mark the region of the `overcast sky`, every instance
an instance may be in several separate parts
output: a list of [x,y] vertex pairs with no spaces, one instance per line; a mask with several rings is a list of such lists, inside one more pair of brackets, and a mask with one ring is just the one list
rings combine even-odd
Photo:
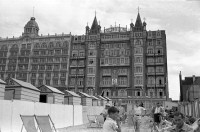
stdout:
[[166,30],[167,46],[168,68],[169,93],[171,98],[175,99],[179,99],[179,72],[182,71],[183,77],[195,75],[200,77],[200,4],[200,0],[161,0],[157,1],[153,0],[0,0],[0,37],[4,38],[14,36],[19,37],[22,33],[25,25],[33,15],[33,6],[34,8],[34,17],[35,17],[40,29],[39,33],[44,35],[53,34],[70,33],[80,35],[85,33],[85,27],[88,23],[90,27],[95,15],[95,9],[98,22],[100,22],[102,29],[111,25],[119,24],[123,27],[129,26],[132,18],[134,23],[135,22],[138,10],[137,9],[139,5],[140,9],[140,15],[142,19],[146,17],[147,30]]

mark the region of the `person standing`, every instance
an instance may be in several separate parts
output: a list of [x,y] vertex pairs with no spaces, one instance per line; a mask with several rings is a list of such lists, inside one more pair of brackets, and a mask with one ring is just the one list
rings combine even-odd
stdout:
[[118,101],[118,105],[116,107],[119,111],[119,113],[120,121],[124,122],[126,118],[126,113],[124,107],[121,105],[122,101],[120,98]]
[[143,112],[144,114],[146,110],[143,106],[143,104],[142,101],[139,105],[137,102],[135,109],[134,107],[134,118],[133,116],[134,127],[136,132],[140,132],[141,119],[143,115]]
[[155,105],[157,106],[152,109],[152,110],[154,122],[154,130],[155,128],[155,127],[159,127],[160,122],[161,122],[162,108],[160,107],[160,103],[159,102]]
[[103,125],[103,132],[121,132],[121,129],[119,117],[119,110],[115,107],[113,106],[109,108],[108,111],[108,116]]
[[106,119],[108,114],[108,110],[111,106],[108,102],[105,106],[105,107],[101,113],[100,115],[102,115],[104,119],[105,122]]

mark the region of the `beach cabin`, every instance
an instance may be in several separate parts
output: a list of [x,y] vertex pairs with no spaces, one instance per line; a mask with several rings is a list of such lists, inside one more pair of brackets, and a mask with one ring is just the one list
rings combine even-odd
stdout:
[[64,93],[59,90],[56,88],[46,85],[43,85],[38,88],[41,92],[40,93],[40,102],[46,103],[57,104],[64,104]]
[[100,99],[94,96],[89,95],[92,97],[92,106],[100,106]]
[[106,102],[112,104],[112,100],[110,98],[106,97],[103,97],[108,101]]
[[81,105],[81,96],[80,96],[74,92],[66,90],[63,92],[65,93],[64,98],[64,104],[75,105]]
[[87,94],[82,92],[78,92],[78,93],[81,97],[81,104],[84,106],[92,106],[92,97],[91,96]]
[[96,96],[100,99],[100,106],[106,106],[104,105],[108,102],[107,101],[104,97],[100,96]]
[[0,99],[4,100],[5,91],[5,87],[6,83],[2,80],[0,78]]
[[31,84],[23,81],[12,78],[8,78],[6,81],[5,94],[5,100],[21,100],[28,101],[39,102],[40,92],[40,90]]

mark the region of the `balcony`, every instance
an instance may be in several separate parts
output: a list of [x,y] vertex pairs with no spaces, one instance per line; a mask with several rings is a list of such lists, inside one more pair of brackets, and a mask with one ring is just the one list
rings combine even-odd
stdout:
[[102,76],[111,76],[111,73],[103,73]]
[[160,87],[158,88],[162,87],[165,87],[165,84],[155,84],[157,85],[153,84],[147,84],[147,87],[153,88],[157,87],[156,88]]

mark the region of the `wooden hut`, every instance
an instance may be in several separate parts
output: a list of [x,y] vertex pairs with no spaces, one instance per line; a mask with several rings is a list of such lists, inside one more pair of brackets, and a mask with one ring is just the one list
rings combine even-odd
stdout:
[[4,99],[5,91],[5,85],[6,83],[2,80],[0,78],[0,99],[4,100],[2,99]]
[[64,100],[64,104],[75,105],[81,105],[81,96],[80,96],[74,92],[66,90],[64,91],[65,93]]
[[43,85],[38,88],[41,92],[40,93],[40,102],[46,103],[57,104],[64,104],[64,93],[59,90],[56,88],[46,85]]
[[100,99],[94,96],[90,96],[92,97],[92,106],[100,106]]
[[96,96],[100,99],[100,105],[102,106],[106,106],[104,105],[108,102],[107,101],[104,97],[100,96]]
[[92,97],[91,96],[87,94],[82,92],[78,92],[78,93],[81,97],[81,104],[84,106],[92,106]]
[[39,102],[40,90],[31,84],[23,81],[12,78],[8,78],[6,81],[6,85],[7,84],[5,88],[5,99],[8,100],[14,100],[12,99],[20,100],[31,101],[35,102]]

